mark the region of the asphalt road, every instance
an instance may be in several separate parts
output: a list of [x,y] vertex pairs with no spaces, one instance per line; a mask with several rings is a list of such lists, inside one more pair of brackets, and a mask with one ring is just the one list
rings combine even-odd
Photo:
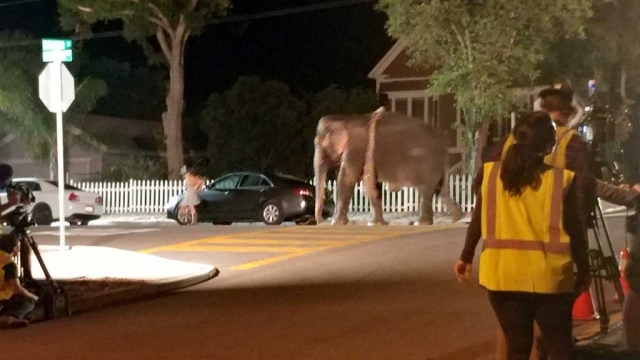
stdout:
[[[27,329],[0,332],[4,351],[10,358],[43,359],[414,359],[424,360],[490,359],[494,350],[496,322],[483,290],[477,284],[477,262],[471,283],[459,285],[451,270],[464,242],[465,225],[421,227],[398,226],[376,227],[353,226],[339,227],[322,226],[300,227],[233,226],[225,227],[205,225],[190,227],[119,224],[107,227],[74,228],[68,232],[67,242],[72,245],[100,245],[147,252],[167,258],[213,264],[222,271],[219,277],[201,285],[150,300],[129,303],[75,315],[69,318],[32,325]],[[623,217],[607,219],[615,250],[619,251],[624,240]],[[55,229],[37,229],[36,238],[40,244],[56,244]]]

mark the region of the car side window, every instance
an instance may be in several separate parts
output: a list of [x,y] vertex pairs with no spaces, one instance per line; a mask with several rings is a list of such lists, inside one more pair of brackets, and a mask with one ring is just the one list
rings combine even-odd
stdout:
[[239,186],[239,188],[253,188],[260,187],[269,186],[268,183],[264,177],[259,175],[245,175],[242,180]]
[[23,181],[19,182],[15,182],[18,184],[24,186],[28,188],[32,191],[42,191],[40,184],[36,182],[30,182]]
[[220,179],[214,183],[213,184],[211,188],[213,189],[222,190],[235,189],[239,179],[240,179],[241,175],[230,175]]

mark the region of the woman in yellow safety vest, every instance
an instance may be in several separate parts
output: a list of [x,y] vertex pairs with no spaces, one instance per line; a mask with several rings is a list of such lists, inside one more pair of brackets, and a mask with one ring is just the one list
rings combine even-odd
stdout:
[[[579,176],[568,170],[552,167],[544,163],[545,156],[551,153],[556,143],[552,119],[545,112],[532,112],[517,123],[512,132],[515,142],[501,161],[485,163],[476,180],[477,201],[473,216],[481,226],[479,235],[470,226],[461,258],[455,263],[455,272],[460,283],[469,279],[475,249],[480,238],[483,237],[483,249],[480,261],[479,283],[488,290],[490,301],[506,339],[509,360],[528,360],[531,352],[534,320],[539,324],[543,338],[552,360],[569,359],[572,346],[572,307],[577,293],[590,284],[587,246],[582,236],[583,220],[578,212],[580,205],[576,196],[575,178]],[[574,274],[574,263],[577,269],[577,278]]]

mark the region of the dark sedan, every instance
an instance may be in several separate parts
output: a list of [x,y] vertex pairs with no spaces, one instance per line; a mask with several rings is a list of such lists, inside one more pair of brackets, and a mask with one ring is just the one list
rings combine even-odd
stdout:
[[[198,222],[211,222],[215,224],[229,224],[233,222],[263,222],[268,225],[278,225],[285,221],[293,221],[297,224],[309,224],[314,222],[315,189],[312,185],[300,179],[288,175],[278,174],[264,174],[244,172],[228,174],[219,178],[209,185],[199,195],[202,202],[197,206],[198,216]],[[190,222],[190,213],[179,208],[184,195],[179,195],[172,198],[166,207],[167,211],[167,217],[176,220],[181,226]],[[323,212],[323,217],[328,218],[334,215],[335,205],[331,195],[327,190]]]

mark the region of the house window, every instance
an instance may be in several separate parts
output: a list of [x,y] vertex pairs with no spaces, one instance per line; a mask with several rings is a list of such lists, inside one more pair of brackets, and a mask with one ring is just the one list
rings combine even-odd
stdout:
[[412,110],[411,117],[419,118],[424,120],[425,118],[424,108],[425,100],[424,98],[415,98],[411,99]]
[[395,112],[403,113],[408,115],[408,101],[406,98],[404,99],[397,98],[399,99],[395,99]]

